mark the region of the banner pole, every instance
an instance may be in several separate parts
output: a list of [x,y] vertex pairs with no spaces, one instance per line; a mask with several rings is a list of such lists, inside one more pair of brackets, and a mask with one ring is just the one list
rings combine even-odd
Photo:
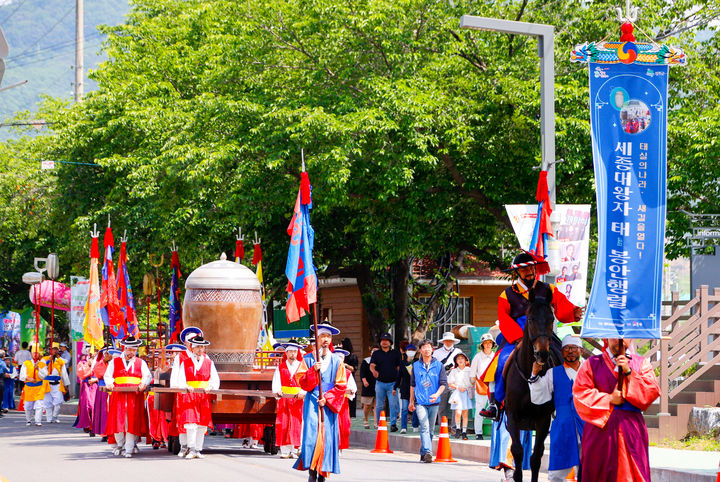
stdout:
[[[313,324],[315,336],[315,355],[316,363],[320,362],[319,347],[319,342],[317,330],[318,330],[317,315],[317,303],[313,303]],[[322,379],[321,381],[322,374],[320,371],[318,374],[318,400],[322,398]],[[323,412],[322,408],[318,404],[319,410],[319,414],[320,422],[323,423]]]

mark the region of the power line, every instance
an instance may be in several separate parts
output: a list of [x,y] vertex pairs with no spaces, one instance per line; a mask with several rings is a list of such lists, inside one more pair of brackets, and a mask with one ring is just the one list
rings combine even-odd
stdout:
[[21,56],[25,54],[31,50],[35,47],[51,33],[60,23],[64,21],[67,16],[75,10],[73,5],[49,30],[32,45],[24,51],[17,56]]
[[28,0],[24,0],[19,4],[18,4],[16,8],[6,17],[1,21],[0,20],[0,25],[4,25],[27,1]]
[[[31,57],[48,51],[54,51],[66,47],[70,46],[74,46],[75,42],[75,38],[71,40],[68,40],[52,45],[44,47],[40,49],[22,54],[19,54],[15,56],[11,56],[6,59],[6,62],[16,61],[23,58],[27,57]],[[85,37],[86,40],[93,39],[102,35],[100,32],[95,32]]]
[[[75,46],[66,46],[66,48],[57,52],[57,54],[46,57],[35,59],[31,59],[26,62],[17,64],[13,67],[18,68],[23,67],[47,61],[53,59],[66,56],[71,53]],[[101,42],[97,42],[89,44],[90,47],[94,47],[100,45]],[[69,49],[68,47],[73,47]]]

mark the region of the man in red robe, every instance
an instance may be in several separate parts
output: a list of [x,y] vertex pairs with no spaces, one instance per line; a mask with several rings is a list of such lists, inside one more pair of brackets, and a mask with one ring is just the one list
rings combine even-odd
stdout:
[[[183,329],[179,338],[181,343],[185,345],[186,351],[180,351],[173,359],[171,370],[170,387],[177,387],[177,377],[180,371],[179,367],[181,362],[189,358],[189,353],[192,353],[190,341],[194,336],[205,336],[199,327],[190,326]],[[168,427],[168,436],[178,436],[180,446],[179,457],[183,458],[187,456],[189,452],[187,441],[187,435],[183,425],[177,423],[179,394],[176,394],[173,406],[172,417]]]
[[[513,275],[513,284],[501,293],[498,300],[498,317],[501,334],[497,339],[498,349],[495,358],[481,378],[484,383],[494,383],[488,395],[489,407],[480,411],[482,416],[497,419],[499,414],[498,407],[505,399],[505,387],[502,375],[505,364],[517,343],[522,339],[527,309],[534,298],[541,297],[550,301],[555,316],[560,322],[567,323],[578,321],[582,318],[583,309],[574,305],[554,285],[540,281],[537,277],[550,271],[547,261],[528,252],[524,251],[515,257],[511,266],[507,271]],[[557,338],[556,346],[559,353],[560,343]]]
[[294,375],[301,363],[298,358],[298,354],[302,346],[293,341],[283,344],[285,351],[284,355],[274,374],[272,384],[272,390],[277,398],[276,433],[276,443],[280,448],[280,458],[290,458],[296,455],[301,441],[301,436],[303,401],[306,393],[300,386]]
[[192,354],[183,358],[179,366],[179,372],[175,378],[178,388],[186,389],[186,393],[178,394],[178,405],[177,424],[184,427],[187,437],[188,452],[185,459],[205,458],[201,453],[207,428],[212,425],[212,417],[211,396],[208,391],[219,389],[220,381],[217,371],[213,362],[205,353],[205,347],[211,343],[199,335],[190,339]]
[[130,458],[136,449],[135,444],[140,437],[147,433],[148,422],[145,407],[145,389],[151,381],[151,373],[145,361],[136,356],[138,347],[142,346],[143,342],[132,336],[128,336],[120,342],[124,349],[123,354],[110,362],[103,377],[107,388],[112,389],[124,388],[123,392],[113,390],[110,396],[106,432],[114,435],[116,444],[113,454]]
[[581,366],[573,387],[574,404],[578,414],[586,423],[581,444],[582,480],[587,481],[627,481],[650,482],[648,431],[642,414],[660,394],[659,386],[649,360],[636,354],[631,355],[625,354],[630,341],[619,339],[606,339],[603,353],[591,357]]

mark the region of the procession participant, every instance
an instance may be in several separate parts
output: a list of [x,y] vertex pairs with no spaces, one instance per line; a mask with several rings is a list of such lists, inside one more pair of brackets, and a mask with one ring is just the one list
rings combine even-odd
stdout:
[[[354,399],[357,391],[357,386],[351,371],[346,369],[347,385],[345,397],[340,411],[338,415],[339,425],[339,432],[340,436],[339,443],[339,449],[342,450],[349,448],[349,438],[351,427],[351,422],[349,404],[350,398]],[[351,353],[343,348],[336,347],[333,353],[340,358],[340,361],[344,364],[345,358]]]
[[582,317],[583,309],[572,304],[554,285],[540,281],[537,277],[550,271],[547,261],[528,252],[524,251],[515,257],[511,266],[507,271],[513,274],[513,283],[500,294],[498,301],[498,317],[501,334],[497,340],[499,348],[494,359],[483,377],[484,382],[495,382],[494,391],[489,392],[489,407],[481,411],[481,416],[497,419],[499,415],[498,405],[502,405],[505,395],[504,379],[502,375],[506,361],[516,345],[522,338],[526,318],[525,314],[532,299],[541,297],[550,300],[556,318],[563,323],[579,321]]
[[62,404],[64,401],[64,395],[70,383],[64,360],[59,355],[59,344],[53,343],[50,353],[50,355],[43,357],[38,364],[39,371],[44,381],[45,390],[44,405],[47,423],[60,423],[58,418]]
[[92,357],[89,353],[89,347],[87,344],[83,349],[83,353],[77,365],[77,376],[80,384],[77,415],[73,427],[82,429],[92,437],[96,434],[92,430],[92,412],[94,405],[97,392],[97,384],[89,382],[92,377]]
[[121,455],[129,459],[137,448],[135,446],[137,440],[147,433],[147,418],[144,401],[144,391],[151,379],[151,374],[145,361],[136,356],[138,349],[144,342],[129,335],[120,342],[124,349],[122,355],[114,359],[109,363],[103,378],[108,389],[119,388],[135,388],[135,391],[112,391],[109,397],[108,417],[105,431],[109,434],[114,434],[116,444],[112,455]]
[[528,379],[532,404],[540,405],[554,400],[556,414],[550,430],[550,455],[548,473],[550,482],[563,482],[572,471],[576,474],[580,474],[580,443],[582,438],[584,422],[579,416],[574,406],[572,388],[582,361],[581,354],[582,344],[580,338],[570,335],[563,337],[562,345],[563,365],[549,369],[543,377],[538,375],[542,369],[542,365],[535,361],[532,370],[532,376]]
[[[161,410],[155,409],[155,404],[156,394],[151,387],[157,386],[166,386],[161,382],[164,380],[170,381],[170,367],[164,368],[160,365],[153,373],[152,384],[146,400],[148,415],[149,434],[152,440],[152,446],[154,450],[165,448],[169,435],[169,422],[166,418],[165,412]],[[179,344],[170,344],[164,347],[166,352],[172,357],[171,362],[171,366],[178,353],[186,351],[186,346]]]
[[480,412],[485,408],[488,402],[488,393],[490,389],[489,385],[482,380],[482,376],[491,362],[494,356],[493,350],[495,342],[492,334],[488,332],[483,334],[480,339],[479,350],[473,358],[471,365],[471,370],[470,374],[475,383],[475,406],[474,427],[477,441],[483,439],[482,431],[483,418]]
[[[180,371],[179,369],[180,363],[189,358],[191,351],[190,339],[196,336],[204,336],[201,328],[190,326],[183,329],[180,334],[179,341],[185,345],[186,350],[178,353],[173,359],[171,370],[170,387],[177,388],[177,377]],[[187,456],[189,452],[187,441],[187,436],[183,425],[177,423],[179,396],[176,394],[174,402],[172,420],[170,425],[169,434],[173,436],[177,435],[179,439],[180,449],[178,456],[182,458]]]
[[[441,346],[436,349],[433,353],[433,357],[442,363],[447,377],[454,366],[454,360],[456,356],[462,352],[462,350],[454,346],[461,341],[456,338],[452,332],[444,332],[441,341]],[[454,417],[448,415],[448,409],[449,406],[448,401],[450,394],[450,390],[445,390],[440,397],[437,417],[441,420],[443,416],[447,416],[449,420],[454,421]]]
[[410,390],[409,411],[417,410],[421,431],[420,461],[426,463],[432,463],[432,439],[439,406],[439,399],[443,392],[447,390],[447,379],[445,370],[441,362],[432,356],[433,350],[431,341],[426,339],[420,343],[419,348],[421,355],[419,359],[413,363]]
[[[299,470],[309,470],[309,482],[323,482],[330,473],[340,473],[339,460],[339,437],[338,414],[345,400],[347,378],[345,372],[344,364],[340,362],[339,357],[333,356],[331,349],[333,335],[339,334],[339,330],[328,324],[318,324],[316,336],[318,345],[320,360],[316,360],[314,352],[306,354],[295,375],[302,389],[307,392],[304,400],[301,450],[298,460],[293,467]],[[321,383],[322,396],[319,397],[318,383]]]
[[212,396],[205,392],[219,389],[220,381],[218,373],[213,362],[205,353],[206,346],[211,344],[200,335],[188,339],[191,345],[192,354],[185,357],[180,363],[179,372],[177,376],[177,387],[187,390],[187,393],[178,394],[178,409],[177,422],[179,426],[183,426],[186,432],[188,452],[186,459],[204,458],[202,452],[205,435],[208,427],[212,425],[212,411],[211,402]]
[[272,382],[272,390],[277,399],[276,432],[276,443],[280,448],[280,458],[289,458],[295,455],[301,441],[301,436],[303,401],[306,392],[300,386],[294,375],[301,363],[297,355],[303,347],[292,340],[288,343],[284,344],[285,354],[275,371]]
[[[101,388],[105,386],[104,376],[109,363],[113,358],[112,350],[105,347],[98,352],[92,365],[91,374],[87,384],[98,387],[96,389],[95,398],[92,409],[92,418],[91,433],[103,435],[103,442],[107,441],[106,427],[108,412],[108,393]],[[121,352],[117,349],[118,357]]]
[[636,354],[628,355],[629,340],[617,339],[605,339],[603,352],[590,358],[581,366],[573,387],[574,404],[579,415],[585,422],[581,447],[582,479],[587,480],[622,481],[626,480],[641,481],[650,481],[648,432],[642,413],[660,396],[660,389],[649,360]]
[[4,389],[2,401],[0,407],[5,414],[11,409],[15,409],[14,393],[15,389],[15,384],[19,374],[19,371],[17,367],[13,362],[12,357],[6,356],[4,361],[7,367],[7,371],[4,375]]
[[[29,344],[27,341],[23,341],[21,345],[21,349],[16,352],[14,356],[14,361],[19,371],[25,361],[32,360],[32,356],[28,348]],[[16,392],[19,393],[21,392],[24,384],[18,379],[16,382]]]
[[43,407],[44,407],[45,387],[39,369],[38,364],[41,355],[40,351],[41,349],[38,343],[33,343],[31,349],[33,359],[24,361],[20,370],[19,379],[24,382],[23,394],[24,406],[26,417],[26,426],[32,425],[34,411],[34,418],[35,426],[41,426]]

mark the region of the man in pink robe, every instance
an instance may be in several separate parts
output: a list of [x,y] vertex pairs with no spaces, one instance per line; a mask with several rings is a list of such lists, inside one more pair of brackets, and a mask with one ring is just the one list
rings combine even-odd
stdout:
[[[573,387],[574,403],[579,416],[587,423],[583,431],[581,463],[583,481],[613,481],[650,481],[648,432],[642,413],[660,396],[660,389],[649,361],[638,355],[625,355],[630,340],[606,339],[603,353],[591,357],[581,366]],[[618,379],[619,373],[622,379],[619,387]]]

